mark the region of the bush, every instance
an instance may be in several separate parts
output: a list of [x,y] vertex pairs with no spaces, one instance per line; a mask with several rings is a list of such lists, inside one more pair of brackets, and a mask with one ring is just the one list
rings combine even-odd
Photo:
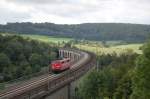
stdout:
[[57,48],[51,47],[50,44],[48,44],[44,43],[29,39],[24,39],[23,37],[17,36],[10,36],[6,35],[4,36],[0,35],[0,68],[1,78],[3,78],[0,82],[10,81],[10,80],[18,78],[24,76],[29,75],[33,73],[39,72],[41,69],[42,68],[49,65],[49,64],[52,59],[56,59],[57,55]]

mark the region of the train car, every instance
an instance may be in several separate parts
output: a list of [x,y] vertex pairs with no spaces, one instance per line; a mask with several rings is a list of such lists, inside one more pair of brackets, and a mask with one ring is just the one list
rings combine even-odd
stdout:
[[54,73],[59,72],[60,72],[70,68],[71,64],[70,60],[71,62],[70,58],[64,58],[64,59],[52,61],[51,64],[51,68],[52,72],[56,72]]

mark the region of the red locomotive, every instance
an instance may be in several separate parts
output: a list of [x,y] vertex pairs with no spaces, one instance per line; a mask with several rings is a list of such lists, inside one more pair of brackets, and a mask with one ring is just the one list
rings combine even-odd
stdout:
[[63,71],[70,68],[71,64],[70,60],[71,62],[70,58],[65,58],[61,60],[56,60],[51,62],[51,68],[52,72],[58,72]]

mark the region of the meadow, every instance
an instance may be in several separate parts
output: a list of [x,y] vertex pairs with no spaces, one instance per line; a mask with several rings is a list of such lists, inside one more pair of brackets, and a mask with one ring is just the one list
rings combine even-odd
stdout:
[[[82,40],[82,43],[73,44],[72,46],[76,47],[80,49],[89,51],[99,54],[105,53],[103,54],[113,53],[115,52],[119,54],[121,53],[130,52],[134,52],[140,54],[143,52],[140,49],[140,48],[143,44],[142,43],[136,44],[138,43],[129,44],[125,43],[122,41],[106,41],[105,44],[109,46],[104,46],[103,42],[101,41],[91,41],[83,42]],[[30,35],[24,34],[19,36],[24,36],[22,37],[27,38],[37,40],[48,43],[53,43],[58,44],[67,43],[75,39],[71,38],[59,37],[52,36],[36,35]],[[13,35],[11,34],[4,34],[7,35]]]
[[89,51],[99,54],[108,54],[109,53],[110,54],[115,52],[116,53],[121,54],[119,53],[123,53],[130,52],[128,53],[134,52],[140,54],[143,52],[140,50],[140,47],[144,44],[132,44],[120,45],[108,47],[98,46],[94,46],[96,45],[92,46],[90,43],[90,45],[86,44],[82,45],[84,44],[77,44],[74,46],[80,49]]
[[[115,52],[119,54],[121,53],[130,52],[134,52],[140,54],[143,52],[140,49],[140,48],[143,44],[142,43],[136,44],[132,43],[134,44],[130,44],[122,43],[122,41],[106,41],[106,44],[110,46],[109,47],[105,47],[101,41],[88,41],[88,43],[85,43],[73,44],[73,46],[83,50],[85,50],[89,51],[99,54],[105,53],[103,54],[113,53]],[[45,42],[50,43],[50,42],[58,44],[58,43],[62,44],[60,43],[67,43],[72,40],[75,40],[72,38],[58,37],[50,36],[34,35],[21,35],[26,38],[30,38],[36,40],[42,41]]]
[[64,43],[62,42],[66,43],[74,39],[70,38],[60,37],[50,36],[36,35],[20,35],[26,38],[30,38],[36,40],[43,41],[41,42],[54,43]]

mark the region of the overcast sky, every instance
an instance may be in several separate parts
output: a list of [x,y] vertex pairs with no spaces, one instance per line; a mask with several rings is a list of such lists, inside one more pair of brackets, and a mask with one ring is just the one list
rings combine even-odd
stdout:
[[69,24],[90,23],[103,23],[107,22],[111,23],[113,22],[120,23],[131,23],[146,24],[150,24],[150,0],[0,0],[0,24],[5,24],[8,22],[49,22],[59,24]]

